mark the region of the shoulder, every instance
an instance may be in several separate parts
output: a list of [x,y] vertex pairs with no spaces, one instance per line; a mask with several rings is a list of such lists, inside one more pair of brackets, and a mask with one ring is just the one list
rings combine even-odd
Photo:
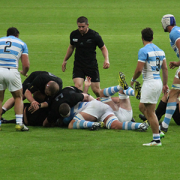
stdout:
[[79,30],[78,29],[73,31],[70,33],[70,37],[71,36],[79,34]]
[[93,35],[96,36],[100,36],[98,32],[94,30],[90,29],[89,29],[88,33]]
[[176,26],[175,26],[170,33],[169,36],[171,40],[176,39],[180,37],[180,27]]

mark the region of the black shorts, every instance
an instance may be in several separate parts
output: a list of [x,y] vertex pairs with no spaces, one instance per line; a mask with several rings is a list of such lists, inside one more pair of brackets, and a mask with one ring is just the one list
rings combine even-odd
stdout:
[[89,76],[91,78],[91,82],[100,82],[100,79],[98,67],[90,68],[83,68],[78,66],[74,66],[73,71],[73,79],[76,78],[83,78],[85,81],[86,76]]
[[43,121],[47,118],[48,114],[48,108],[40,108],[40,109],[36,111],[32,114],[28,111],[29,106],[30,108],[30,103],[24,103],[24,109],[26,106],[26,113],[28,124],[25,125],[32,126],[43,126]]

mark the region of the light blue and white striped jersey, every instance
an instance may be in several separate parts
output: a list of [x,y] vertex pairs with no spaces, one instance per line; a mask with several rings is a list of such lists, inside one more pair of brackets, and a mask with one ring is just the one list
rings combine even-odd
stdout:
[[88,103],[89,102],[81,102],[77,103],[74,107],[71,108],[70,116],[63,119],[64,124],[68,125],[70,122],[74,117],[76,115],[80,112],[82,111],[87,107]]
[[178,48],[176,46],[176,42],[179,38],[180,40],[180,27],[176,26],[174,26],[169,35],[170,40],[170,44],[172,48],[175,52],[178,58],[180,59],[179,52]]
[[4,37],[0,38],[0,67],[9,68],[18,68],[18,63],[20,58],[22,54],[28,54],[28,49],[26,43],[25,43],[21,40],[18,38],[14,36],[7,36],[9,37]]
[[157,79],[161,79],[160,75],[160,71],[163,61],[164,59],[165,61],[165,54],[163,50],[162,50],[154,44],[153,43],[149,43],[139,50],[138,55],[138,61],[145,63],[143,70],[142,69],[143,80]]

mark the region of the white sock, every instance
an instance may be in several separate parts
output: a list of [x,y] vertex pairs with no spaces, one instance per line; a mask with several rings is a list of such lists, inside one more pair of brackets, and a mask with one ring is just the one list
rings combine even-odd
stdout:
[[16,119],[16,124],[23,124],[23,114],[17,114],[15,115]]

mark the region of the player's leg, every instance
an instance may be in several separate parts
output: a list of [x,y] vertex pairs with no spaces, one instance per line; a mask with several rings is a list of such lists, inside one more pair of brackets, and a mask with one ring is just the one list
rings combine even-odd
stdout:
[[97,129],[103,126],[103,124],[98,122],[93,122],[97,120],[97,118],[93,116],[92,116],[89,114],[82,112],[81,112],[77,114],[71,121],[68,126],[69,129],[88,129],[86,128],[93,130]]
[[11,93],[13,97],[15,102],[14,104],[14,108],[16,119],[16,127],[15,125],[16,130],[26,131],[30,130],[23,124],[23,108],[22,91],[22,86],[20,74],[16,69],[10,69],[8,73],[8,77],[6,77],[6,78],[8,82],[8,88]]
[[[176,109],[177,99],[178,95],[179,97],[180,90],[178,89],[171,89],[169,96],[169,99],[167,104],[166,109],[165,117],[161,125],[161,130],[165,132],[169,131],[168,130],[168,126],[169,128],[170,121]],[[180,88],[180,86],[177,83],[176,88]]]
[[170,122],[171,119],[174,113],[176,108],[176,103],[178,95],[179,97],[180,89],[180,78],[179,80],[180,67],[179,67],[176,72],[173,82],[172,87],[169,94],[169,98],[167,104],[166,110],[165,117],[161,125],[160,126],[161,130],[165,132],[167,132]]
[[133,88],[129,87],[125,79],[125,75],[121,72],[119,72],[119,84],[123,89],[124,94],[131,96],[135,96],[137,99],[140,99],[141,93],[141,84],[138,82],[136,82],[135,88],[135,92]]
[[[165,113],[166,111],[166,109],[168,98],[167,94],[164,94],[159,103],[157,107],[155,112],[157,116],[158,120],[159,122],[161,118]],[[139,118],[144,121],[148,119],[142,114],[139,114]]]
[[81,90],[83,90],[83,86],[84,80],[83,78],[74,78],[73,80],[75,87],[76,87]]
[[129,121],[131,122],[120,122],[116,116],[112,114],[108,115],[104,120],[104,123],[106,127],[106,128],[111,129],[127,130],[139,130],[137,129],[144,131],[148,129],[149,125],[146,123],[136,123]]
[[[161,146],[160,136],[159,129],[159,125],[157,117],[155,113],[156,104],[144,104],[145,108],[143,112],[143,114],[145,114],[150,124],[153,134],[153,141],[149,143],[145,144],[142,145],[146,146],[150,146],[154,145],[157,146]],[[142,103],[141,102],[139,107],[141,111],[141,107]]]
[[[0,90],[0,122],[1,120],[2,109],[2,105],[4,98],[4,94],[5,90]],[[1,129],[1,123],[0,125],[0,131]]]
[[12,97],[8,99],[4,104],[2,108],[2,115],[7,111],[13,107],[14,105],[14,98]]
[[15,104],[14,102],[14,108],[16,120],[16,130],[28,131],[29,130],[23,123],[23,108],[22,93],[22,89],[18,90],[13,92],[11,92],[13,96]]
[[91,82],[91,88],[94,93],[96,96],[97,97],[101,96],[100,95],[100,89],[101,91],[100,86],[100,82]]

